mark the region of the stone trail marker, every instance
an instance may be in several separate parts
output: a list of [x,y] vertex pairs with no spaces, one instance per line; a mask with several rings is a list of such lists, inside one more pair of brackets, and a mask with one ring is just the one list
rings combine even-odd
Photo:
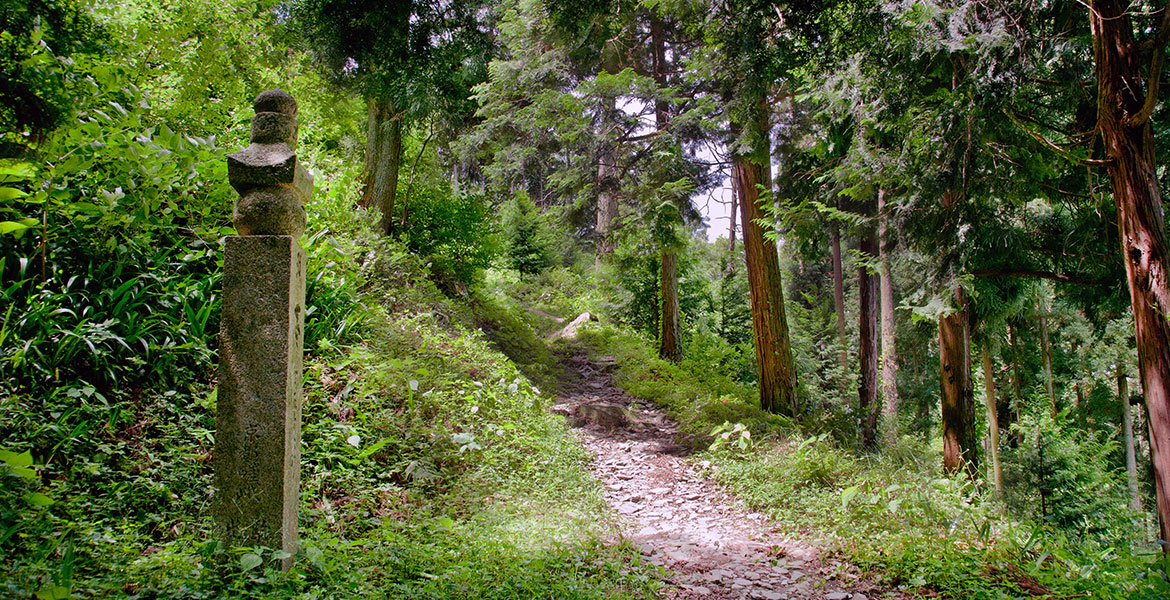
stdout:
[[[223,273],[223,308],[221,324],[214,465],[215,493],[213,512],[220,541],[228,548],[239,546],[279,548],[292,555],[296,553],[300,467],[302,376],[306,256],[298,241],[307,221],[303,205],[312,193],[312,177],[297,160],[295,149],[298,128],[296,100],[282,90],[267,90],[255,98],[250,146],[228,157],[228,179],[240,196],[233,209],[233,220],[239,235],[226,237]],[[284,569],[292,565],[291,557],[281,561]]]

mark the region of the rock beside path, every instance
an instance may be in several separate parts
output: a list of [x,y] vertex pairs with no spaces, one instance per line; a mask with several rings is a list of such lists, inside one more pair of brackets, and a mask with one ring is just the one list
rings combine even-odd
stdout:
[[574,339],[582,326],[591,321],[597,321],[597,317],[588,312],[584,312],[559,331],[552,333],[549,337],[553,339]]

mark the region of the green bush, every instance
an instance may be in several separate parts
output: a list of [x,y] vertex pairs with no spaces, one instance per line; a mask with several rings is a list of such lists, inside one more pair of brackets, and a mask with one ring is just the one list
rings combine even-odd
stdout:
[[400,236],[410,250],[430,262],[432,273],[442,289],[451,293],[476,281],[483,270],[489,266],[497,251],[497,237],[489,206],[483,196],[453,193],[444,184],[417,189],[411,196],[407,225],[400,232]]
[[9,162],[0,174],[5,180],[0,207],[8,220],[25,226],[0,229],[6,241],[0,263],[3,278],[0,299],[4,323],[0,331],[0,374],[8,384],[34,390],[66,382],[87,382],[105,390],[149,380],[164,383],[183,379],[189,370],[205,368],[213,354],[218,310],[219,241],[234,194],[227,182],[223,153],[213,139],[178,135],[165,128],[145,125],[148,108],[132,87],[106,91],[93,82],[91,101],[75,125],[59,130],[47,153],[58,158],[37,166]]
[[501,216],[506,241],[505,250],[509,265],[522,274],[531,275],[541,273],[553,264],[551,248],[547,242],[547,227],[540,213],[526,194],[521,192],[516,194],[511,202],[503,210]]
[[1109,468],[1112,456],[1117,455],[1118,443],[1102,433],[1064,426],[1046,415],[1038,417],[1026,415],[1012,425],[1012,433],[1022,435],[1022,442],[1015,448],[1007,448],[1004,453],[1006,502],[1016,514],[1047,524],[1084,544],[1107,546],[1123,543],[1132,535],[1131,525],[1136,516],[1127,509],[1128,493],[1123,484],[1124,474],[1118,467]]

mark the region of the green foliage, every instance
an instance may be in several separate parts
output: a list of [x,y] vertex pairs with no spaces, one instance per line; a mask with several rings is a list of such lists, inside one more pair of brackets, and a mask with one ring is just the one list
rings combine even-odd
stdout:
[[753,389],[729,376],[727,372],[708,362],[706,353],[686,354],[678,364],[661,359],[648,347],[645,339],[627,329],[604,325],[583,331],[578,335],[582,342],[602,355],[615,356],[619,367],[613,381],[631,394],[664,407],[680,425],[692,444],[705,446],[711,431],[727,422],[742,424],[757,440],[767,435],[788,430],[796,425],[791,420],[760,409]]
[[459,118],[470,115],[474,107],[466,91],[487,77],[487,63],[493,53],[492,28],[495,18],[490,2],[464,2],[443,8],[424,2],[340,2],[332,0],[299,0],[288,5],[291,17],[304,37],[295,41],[309,47],[321,70],[339,86],[357,90],[362,97],[388,100],[411,121],[436,113]]
[[[218,311],[218,240],[233,194],[227,183],[222,153],[212,138],[181,137],[168,129],[144,125],[146,105],[132,87],[107,91],[91,81],[93,97],[77,124],[56,134],[48,153],[57,157],[40,166],[25,187],[34,192],[9,195],[1,208],[20,223],[36,222],[26,230],[13,232],[15,244],[7,245],[2,260],[5,284],[2,298],[6,316],[0,342],[0,371],[10,383],[33,390],[81,380],[108,391],[117,383],[128,385],[148,379],[164,383],[184,378],[184,371],[204,368],[211,358]],[[8,180],[29,175],[9,167]]]
[[[547,412],[548,400],[475,329],[485,311],[448,300],[429,282],[422,263],[399,243],[372,234],[361,219],[334,211],[349,211],[348,193],[330,192],[311,203],[310,223],[319,232],[306,237],[306,246],[318,262],[359,255],[363,262],[320,270],[322,289],[335,285],[345,291],[313,303],[320,319],[352,298],[361,317],[347,325],[352,346],[337,336],[337,321],[320,322],[315,355],[306,360],[301,545],[293,570],[283,574],[276,566],[281,553],[261,548],[229,549],[216,547],[208,514],[216,392],[188,381],[170,389],[103,392],[93,387],[61,389],[41,398],[15,393],[0,395],[0,446],[7,466],[0,517],[10,537],[0,543],[5,592],[22,597],[53,588],[94,597],[138,596],[200,598],[232,596],[293,597],[383,597],[389,592],[403,598],[650,598],[657,585],[634,548],[597,543],[609,528],[598,486],[587,474],[585,452],[567,437],[562,421]],[[44,488],[24,481],[30,456],[44,457]],[[533,352],[547,349],[527,330]],[[510,316],[513,333],[524,333],[523,322]]]
[[76,91],[70,87],[82,75],[74,68],[75,60],[97,51],[105,40],[105,31],[94,21],[86,3],[72,0],[11,0],[0,11],[0,98],[0,158],[19,156],[31,150],[39,150],[49,132],[65,122],[75,106]]
[[1127,491],[1122,484],[1124,477],[1112,460],[1118,453],[1118,442],[1101,432],[1092,432],[1062,425],[1048,417],[1027,416],[1013,424],[1011,434],[1023,437],[1015,449],[1010,448],[1004,453],[1006,500],[1014,512],[1045,523],[1088,546],[1108,546],[1131,535],[1134,516],[1127,507]]
[[416,190],[411,197],[409,222],[400,231],[400,237],[411,251],[429,261],[433,275],[444,289],[453,292],[460,286],[466,286],[476,281],[482,270],[491,263],[497,248],[495,225],[490,218],[490,208],[482,196],[452,193],[444,184]]
[[506,242],[505,251],[510,267],[525,275],[532,275],[540,273],[552,265],[548,228],[541,214],[525,193],[516,193],[511,203],[507,204],[501,212],[501,218]]

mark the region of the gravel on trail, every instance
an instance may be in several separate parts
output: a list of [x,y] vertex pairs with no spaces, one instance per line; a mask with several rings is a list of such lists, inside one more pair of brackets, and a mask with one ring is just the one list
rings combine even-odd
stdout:
[[907,597],[903,593],[884,591],[862,577],[854,565],[823,555],[815,545],[788,536],[762,515],[749,510],[707,478],[686,458],[687,448],[677,443],[678,426],[656,408],[637,402],[611,383],[612,357],[591,358],[579,350],[561,360],[564,369],[558,401],[552,410],[567,417],[576,436],[593,457],[592,472],[605,488],[605,498],[622,518],[622,536],[640,549],[648,561],[672,571],[664,597],[672,599],[835,600],[863,600]]

